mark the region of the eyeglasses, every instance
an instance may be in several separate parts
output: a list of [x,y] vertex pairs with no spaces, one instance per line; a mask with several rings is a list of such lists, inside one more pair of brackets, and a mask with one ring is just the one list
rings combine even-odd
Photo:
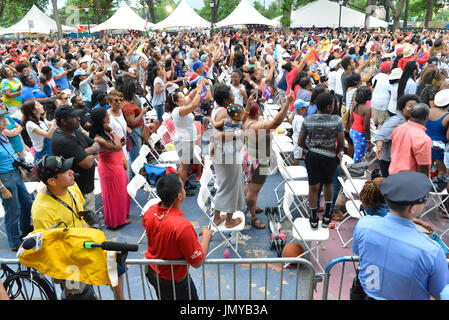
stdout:
[[122,102],[125,100],[122,98],[118,98],[120,99],[113,99],[114,102]]

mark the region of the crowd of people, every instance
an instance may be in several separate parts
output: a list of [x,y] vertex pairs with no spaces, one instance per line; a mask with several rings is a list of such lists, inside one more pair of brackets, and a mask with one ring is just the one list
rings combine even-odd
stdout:
[[[406,187],[394,179],[398,172],[417,172],[436,182],[447,181],[449,162],[449,32],[420,30],[416,32],[371,30],[343,31],[324,29],[282,33],[269,31],[230,31],[211,34],[177,33],[158,33],[151,36],[128,35],[93,39],[42,39],[5,41],[0,44],[1,109],[0,188],[5,215],[5,224],[10,250],[17,251],[24,236],[35,228],[47,228],[61,220],[69,227],[79,226],[79,212],[95,211],[95,179],[98,172],[104,209],[104,224],[114,230],[130,223],[130,198],[126,187],[134,175],[131,165],[154,133],[163,125],[168,129],[164,144],[151,145],[159,151],[172,142],[179,158],[177,173],[167,175],[156,187],[161,202],[151,207],[145,215],[143,223],[149,239],[146,258],[185,259],[198,268],[204,260],[212,234],[205,227],[200,241],[189,221],[182,216],[181,204],[185,197],[194,195],[202,174],[202,166],[195,156],[195,148],[200,146],[202,155],[210,157],[216,178],[214,224],[233,228],[245,222],[232,216],[235,211],[244,211],[252,228],[263,229],[267,226],[256,215],[264,210],[257,206],[258,196],[270,172],[274,131],[284,122],[290,122],[294,147],[293,164],[306,166],[309,185],[309,216],[311,229],[327,228],[332,220],[340,221],[344,218],[335,205],[339,191],[340,162],[344,153],[358,164],[375,151],[385,185],[394,185],[396,189],[384,194],[383,201],[364,200],[367,214],[389,217],[388,210],[399,216],[406,211],[414,220],[419,212],[415,204],[422,204],[422,193],[431,192],[427,185],[413,184],[420,192],[419,200],[398,203],[394,196]],[[382,222],[375,220],[368,227],[358,226],[354,238],[354,252],[361,255],[361,283],[369,297],[377,299],[394,297],[370,290],[365,284],[367,266],[364,259],[370,229],[382,228]],[[420,297],[438,296],[448,281],[447,267],[436,278],[431,290],[420,291]],[[27,178],[38,178],[46,185],[33,200],[22,180],[28,162]],[[187,287],[186,268],[176,268],[176,282],[182,292]],[[168,269],[148,270],[149,281],[154,284],[156,273],[163,279],[171,280]],[[426,258],[427,263],[441,263],[442,248],[428,244],[435,253]],[[278,104],[279,108],[274,116],[266,117],[263,112],[266,104]],[[176,238],[183,244],[175,250],[176,242],[164,232],[180,233]],[[65,161],[71,162],[71,170],[58,174]],[[433,230],[432,226],[421,221],[413,221]],[[318,212],[323,212],[322,223],[318,225]],[[59,205],[61,213],[49,214]],[[170,281],[166,283],[167,291],[172,290]],[[320,203],[321,189],[324,195],[324,203]],[[429,252],[424,246],[416,252]],[[404,240],[402,246],[412,245]]]

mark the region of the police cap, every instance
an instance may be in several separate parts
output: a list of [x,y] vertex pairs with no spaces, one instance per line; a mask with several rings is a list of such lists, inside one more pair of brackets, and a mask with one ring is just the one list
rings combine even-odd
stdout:
[[424,203],[428,194],[432,189],[432,185],[428,177],[423,173],[408,171],[403,171],[388,176],[380,185],[380,190],[385,199],[393,203],[400,205],[412,205]]

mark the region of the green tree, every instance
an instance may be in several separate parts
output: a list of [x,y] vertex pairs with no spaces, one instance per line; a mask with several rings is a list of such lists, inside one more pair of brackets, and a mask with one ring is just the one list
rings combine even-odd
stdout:
[[288,27],[290,26],[291,22],[291,15],[292,11],[297,9],[299,7],[307,4],[314,1],[315,0],[281,0],[280,9],[280,14],[282,14],[281,22],[283,26]]
[[[241,0],[215,0],[215,4],[213,8],[214,22],[215,23],[220,21],[227,17],[236,8],[240,1]],[[198,14],[205,19],[211,21],[211,9],[209,4],[209,0],[203,0],[204,6],[200,9],[194,9]]]
[[276,1],[272,1],[269,6],[264,8],[263,4],[262,4],[257,0],[255,0],[253,4],[254,8],[268,19],[272,19],[277,17],[281,15],[281,12],[280,7],[277,6],[277,2]]
[[[163,20],[169,16],[172,11],[176,8],[180,1],[178,2],[173,1],[175,0],[159,0],[159,4],[155,7],[155,11],[156,21],[159,22]],[[167,9],[171,7],[171,11]]]
[[36,5],[40,10],[45,11],[46,6],[49,4],[49,0],[24,0],[16,1],[4,0],[0,0],[0,13],[1,21],[0,25],[3,27],[8,27],[16,23],[30,10],[33,5]]

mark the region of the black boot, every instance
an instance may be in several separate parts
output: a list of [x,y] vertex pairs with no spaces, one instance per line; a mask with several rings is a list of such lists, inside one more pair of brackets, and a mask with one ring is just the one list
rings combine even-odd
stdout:
[[317,208],[313,208],[312,210],[311,208],[311,213],[309,219],[310,225],[312,229],[314,229],[318,228],[319,219],[317,215]]
[[323,228],[327,228],[329,225],[331,221],[331,214],[330,210],[332,202],[325,202],[324,215],[322,219],[322,226]]

